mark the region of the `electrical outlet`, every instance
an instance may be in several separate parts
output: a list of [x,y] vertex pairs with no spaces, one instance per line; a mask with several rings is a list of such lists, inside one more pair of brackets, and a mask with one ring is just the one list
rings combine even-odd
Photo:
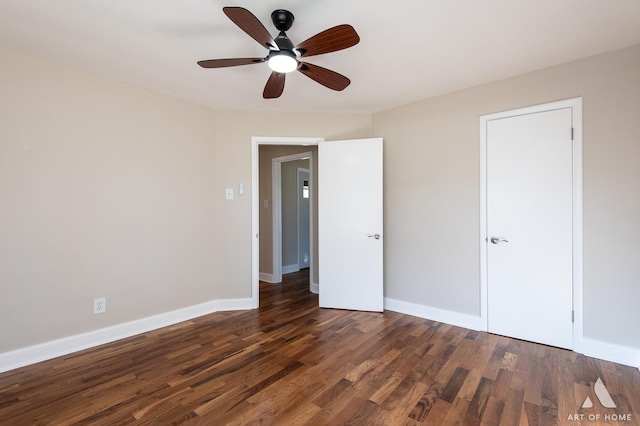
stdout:
[[106,298],[102,297],[104,298],[95,298],[94,300],[93,309],[94,307],[93,312],[94,314],[98,314],[105,313],[106,311]]

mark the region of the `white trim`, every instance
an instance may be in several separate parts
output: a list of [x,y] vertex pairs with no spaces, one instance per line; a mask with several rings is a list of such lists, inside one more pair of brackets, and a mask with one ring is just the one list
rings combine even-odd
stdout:
[[296,262],[296,264],[287,265],[282,267],[282,274],[286,274],[290,273],[297,272],[300,270],[299,266]]
[[[310,284],[310,291],[315,294],[319,294],[319,284],[317,283],[311,282]],[[311,277],[310,280],[311,281]]]
[[272,254],[272,282],[279,283],[282,281],[282,274],[288,272],[284,272],[282,264],[282,170],[282,163],[308,158],[310,165],[313,159],[312,151],[272,158]]
[[259,201],[259,145],[317,145],[320,141],[324,141],[324,138],[279,137],[252,136],[251,139],[251,157],[252,179],[252,230],[251,237],[252,241],[251,246],[252,248],[251,252],[252,258],[251,264],[252,272],[252,308],[259,308],[259,210],[260,206]]
[[297,219],[298,225],[297,252],[299,269],[306,267],[308,266],[303,263],[301,266],[300,257],[300,227],[301,219],[300,215],[302,198],[299,190],[300,188],[300,174],[308,174],[308,180],[309,218],[309,254],[308,252],[309,260],[308,264],[309,268],[313,264],[312,260],[313,250],[313,214],[312,209],[313,205],[312,180],[311,174],[312,160],[313,159],[310,155],[308,163],[309,164],[308,168],[304,168],[298,167],[296,172],[297,180],[296,200],[298,212]]
[[480,317],[452,311],[412,303],[388,298],[384,298],[384,308],[388,310],[448,324],[473,330],[481,331],[485,331],[485,324]]
[[281,162],[274,158],[272,161],[272,198],[271,202],[272,206],[272,283],[280,283],[282,280],[282,220],[281,179]]
[[242,299],[221,299],[216,302],[218,311],[229,311],[246,310],[250,310],[252,305],[252,298],[244,298]]
[[[384,305],[385,309],[400,313],[440,322],[477,331],[485,331],[486,326],[486,322],[480,317],[455,312],[388,298],[384,298]],[[582,338],[583,355],[625,365],[640,368],[640,349],[632,347],[610,343],[588,338]]]
[[317,224],[314,228],[314,219],[315,221],[314,210],[315,206],[314,199],[314,185],[315,185],[313,177],[314,165],[314,158],[312,154],[309,159],[308,167],[309,175],[309,234],[309,257],[310,255],[309,264],[309,288],[312,293],[313,291],[313,286],[312,282],[315,275],[315,271],[318,266],[315,261],[314,238],[314,230],[317,229]]
[[270,283],[273,283],[273,276],[272,274],[260,272],[259,275],[259,280],[262,281]]
[[583,315],[583,196],[582,173],[582,97],[569,99],[481,116],[480,121],[480,273],[481,317],[484,331],[488,330],[488,317],[487,308],[488,304],[487,247],[487,208],[486,199],[487,195],[486,178],[487,123],[492,120],[559,109],[572,108],[572,125],[574,129],[574,138],[572,147],[573,191],[573,303],[574,316],[572,349],[576,352],[582,353],[584,336]]
[[583,178],[583,133],[582,110],[582,98],[576,98],[566,102],[571,104],[574,136],[573,145],[573,254],[573,273],[574,277],[573,294],[574,321],[573,334],[573,351],[580,353],[584,353],[584,322],[583,299]]
[[630,366],[640,368],[640,349],[601,341],[587,338],[583,338],[583,345],[584,355],[608,361]]
[[252,309],[252,299],[229,299],[212,301],[141,319],[104,328],[93,331],[62,338],[7,352],[0,353],[0,372],[3,372],[97,346],[172,325],[218,311]]

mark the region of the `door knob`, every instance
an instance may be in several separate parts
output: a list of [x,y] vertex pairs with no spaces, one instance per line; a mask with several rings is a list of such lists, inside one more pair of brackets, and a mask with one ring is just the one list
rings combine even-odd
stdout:
[[495,236],[490,238],[490,242],[493,244],[498,244],[501,242],[508,242],[508,240],[506,238],[496,237]]
[[380,239],[381,235],[377,233],[375,234],[368,234],[367,237],[369,238],[373,238],[377,240]]

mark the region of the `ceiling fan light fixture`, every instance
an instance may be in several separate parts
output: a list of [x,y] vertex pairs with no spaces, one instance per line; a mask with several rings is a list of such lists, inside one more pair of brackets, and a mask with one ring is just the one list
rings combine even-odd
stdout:
[[296,70],[298,66],[298,62],[296,56],[293,52],[285,50],[279,50],[271,53],[267,59],[269,67],[274,71],[278,73],[288,73]]
[[263,93],[263,99],[271,99],[278,98],[283,92],[286,74],[296,70],[318,83],[330,89],[337,91],[343,90],[351,83],[348,78],[332,70],[306,62],[307,57],[339,51],[356,45],[360,40],[359,36],[351,25],[343,24],[332,27],[309,38],[298,45],[294,45],[285,32],[290,28],[294,20],[293,13],[282,9],[278,9],[272,13],[272,20],[276,28],[280,31],[275,39],[254,14],[242,7],[224,7],[223,11],[233,23],[262,46],[268,49],[267,57],[252,57],[204,60],[196,62],[201,68],[220,68],[267,63],[272,71],[265,86]]

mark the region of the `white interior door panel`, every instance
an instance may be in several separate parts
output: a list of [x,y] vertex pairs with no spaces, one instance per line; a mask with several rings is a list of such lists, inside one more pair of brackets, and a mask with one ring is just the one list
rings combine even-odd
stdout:
[[323,142],[319,144],[318,224],[319,240],[319,307],[372,311],[383,311],[383,238],[383,143],[381,138]]

